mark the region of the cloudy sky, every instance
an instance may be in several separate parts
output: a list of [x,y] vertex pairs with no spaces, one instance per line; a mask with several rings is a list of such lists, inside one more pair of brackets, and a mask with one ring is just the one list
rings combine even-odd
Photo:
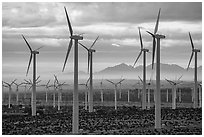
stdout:
[[[188,32],[191,32],[195,47],[201,49],[202,43],[202,3],[146,3],[132,2],[126,3],[116,2],[102,3],[100,2],[82,3],[10,3],[3,2],[2,5],[2,74],[3,80],[10,81],[15,78],[19,79],[32,78],[32,64],[27,78],[25,75],[29,59],[29,50],[22,38],[21,33],[25,36],[33,49],[44,46],[37,57],[37,73],[44,79],[53,78],[53,74],[63,76],[68,72],[73,72],[73,48],[70,55],[64,72],[62,74],[62,69],[69,40],[69,35],[64,8],[66,6],[71,22],[75,34],[79,34],[84,33],[84,40],[80,42],[89,47],[97,36],[100,36],[94,47],[96,51],[93,58],[94,62],[94,72],[99,71],[109,66],[113,66],[120,63],[125,63],[129,65],[133,64],[140,50],[140,46],[138,34],[138,26],[143,27],[142,31],[143,43],[145,47],[152,51],[152,38],[144,31],[147,30],[153,31],[155,24],[159,8],[161,8],[161,15],[158,33],[166,35],[166,39],[161,41],[161,63],[176,64],[186,68],[191,54],[191,47],[189,39]],[[79,46],[79,71],[87,71],[87,52]],[[202,53],[198,53],[198,66],[203,65],[201,60]],[[147,55],[147,64],[151,64],[151,53]],[[143,64],[141,58],[136,66]],[[194,67],[194,60],[190,66]]]

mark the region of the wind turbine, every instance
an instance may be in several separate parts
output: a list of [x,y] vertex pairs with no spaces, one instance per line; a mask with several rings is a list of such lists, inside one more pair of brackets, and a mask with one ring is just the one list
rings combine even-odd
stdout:
[[92,61],[93,56],[93,52],[96,52],[96,50],[92,49],[92,48],[98,39],[100,37],[98,36],[93,43],[89,49],[82,44],[80,42],[79,44],[87,50],[88,54],[88,73],[89,71],[89,66],[90,68],[90,85],[88,97],[89,107],[89,112],[93,112],[93,71],[92,73],[93,69],[93,59]]
[[41,47],[36,49],[37,50],[32,50],[31,46],[29,44],[23,35],[22,36],[28,47],[30,51],[30,57],[28,66],[26,74],[27,77],[29,69],[32,59],[33,56],[33,84],[32,99],[31,103],[32,109],[32,116],[35,116],[36,114],[36,55],[40,53],[39,52],[38,50],[41,48],[43,47]]
[[17,106],[19,101],[19,96],[18,92],[19,90],[19,86],[20,86],[25,83],[20,83],[18,84],[14,82],[14,83],[16,86],[16,100]]
[[73,110],[72,119],[73,117],[72,124],[72,130],[73,134],[78,134],[79,126],[79,110],[78,93],[78,42],[79,40],[83,40],[83,36],[74,34],[73,36],[73,32],[72,27],[71,25],[66,8],[64,6],[64,8],[66,15],[67,20],[70,34],[71,35],[70,38],[69,46],[66,54],[65,60],[62,71],[64,71],[64,67],[65,68],[68,57],[73,44],[72,45],[73,38],[75,43],[74,46],[74,82],[73,99]]
[[[31,85],[28,89],[29,91],[31,88],[33,88],[34,85],[34,83],[31,81],[31,79],[29,79],[29,81],[25,79],[24,80],[26,82],[25,84]],[[35,82],[35,85],[37,87],[37,84],[39,84],[41,82],[41,80],[39,80],[40,76],[37,77],[34,82]],[[33,106],[32,100],[34,100],[33,98],[33,94],[31,95],[31,107],[33,110],[34,106]],[[35,112],[36,112],[36,107],[35,107]],[[32,116],[34,116],[33,113]],[[35,103],[36,106],[36,103]],[[35,96],[36,97],[36,95]],[[35,99],[35,100],[37,100]],[[32,112],[34,112],[32,111]],[[36,94],[36,93],[35,94]],[[36,101],[35,101],[36,102]],[[35,113],[36,114],[36,113]]]
[[115,87],[115,110],[117,110],[117,85],[121,83],[121,82],[125,80],[125,79],[120,80],[119,82],[115,83],[111,81],[106,79],[106,81],[107,81],[114,85]]
[[[181,84],[181,82],[177,82],[166,79],[165,80],[170,83],[173,87],[172,88],[172,109],[176,109],[176,97],[177,85]],[[182,77],[182,76],[177,80],[179,81]]]
[[8,108],[12,107],[11,106],[11,97],[12,87],[11,87],[15,82],[17,79],[14,80],[10,83],[4,82],[3,80],[3,83],[7,84],[4,86],[9,88],[9,99],[7,100],[9,100],[8,104]]
[[[122,91],[121,87],[122,83],[120,83],[120,86],[119,95],[120,100],[122,96]],[[122,78],[124,76],[121,76],[121,80]]]
[[84,85],[86,89],[85,92],[85,110],[88,110],[88,94],[87,94],[89,89],[88,84],[88,83],[90,79],[90,76],[88,80],[87,80],[85,84],[78,84],[80,85]]
[[190,33],[189,31],[189,35],[192,48],[192,52],[191,55],[187,69],[188,70],[192,59],[195,52],[195,61],[194,76],[194,98],[195,96],[193,103],[193,107],[196,108],[198,107],[198,92],[197,94],[198,89],[197,74],[197,53],[201,51],[199,49],[195,49],[194,46],[192,38]]
[[150,109],[150,102],[151,104],[150,97],[150,93],[151,87],[150,89],[151,83],[151,76],[150,79],[148,83],[147,82],[148,90],[148,96],[147,100],[148,100],[147,108]]
[[145,109],[146,107],[146,52],[150,52],[148,51],[150,50],[143,48],[142,36],[141,37],[140,27],[138,27],[139,31],[139,35],[140,39],[141,49],[139,54],[136,60],[135,61],[135,62],[133,66],[134,67],[140,57],[143,51],[143,84],[142,99],[142,109]]
[[62,86],[66,84],[64,83],[66,82],[60,83],[59,82],[56,75],[54,75],[55,79],[55,80],[57,84],[56,88],[60,89],[59,90],[58,95],[58,110],[60,110],[60,104],[62,101]]
[[[153,40],[153,48],[152,65],[152,70],[153,68],[154,62],[155,50],[155,48],[157,53],[156,57],[157,55],[156,62],[156,91],[155,98],[156,96],[155,101],[155,127],[156,129],[160,129],[161,127],[161,101],[160,84],[160,39],[164,39],[166,37],[163,35],[157,34],[159,22],[160,12],[161,9],[159,9],[159,11],[155,27],[154,32],[154,34],[148,31],[147,32],[152,36]],[[157,47],[156,48],[156,43],[157,43]],[[156,41],[157,39],[157,42]]]
[[53,86],[48,84],[50,83],[50,81],[49,79],[48,82],[45,84],[44,84],[40,86],[45,86],[46,90],[45,101],[47,105],[48,99],[48,91],[50,91],[50,89],[49,88]]

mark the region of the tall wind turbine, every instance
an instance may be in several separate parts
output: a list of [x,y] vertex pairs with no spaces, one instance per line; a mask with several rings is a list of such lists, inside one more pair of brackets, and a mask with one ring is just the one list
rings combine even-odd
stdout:
[[[156,58],[157,56],[156,61],[156,91],[155,98],[156,96],[155,101],[155,127],[156,129],[160,129],[161,127],[161,101],[160,84],[160,39],[164,39],[166,37],[163,35],[157,34],[159,22],[160,12],[161,9],[159,9],[159,11],[155,27],[154,32],[154,34],[148,31],[147,32],[152,36],[153,40],[153,48],[152,65],[152,70],[153,68],[154,62],[155,50],[155,48],[157,53]],[[156,43],[157,43],[157,47],[156,48]],[[156,41],[157,39],[157,42]]]
[[[170,83],[173,87],[172,88],[172,109],[176,109],[176,97],[177,85],[181,84],[181,82],[177,82],[166,79],[165,80]],[[179,81],[180,80],[182,76],[177,80]]]
[[66,55],[65,60],[62,71],[64,71],[64,67],[65,68],[68,57],[73,44],[72,45],[73,41],[73,38],[75,43],[74,46],[74,82],[73,99],[73,110],[72,119],[73,117],[72,124],[72,133],[74,134],[78,134],[79,126],[79,110],[78,93],[78,42],[79,40],[83,40],[83,36],[74,34],[73,36],[73,32],[72,27],[71,25],[66,8],[64,6],[64,8],[66,15],[68,25],[70,34],[70,40],[68,49]]
[[12,87],[11,87],[15,82],[17,79],[14,80],[10,83],[4,82],[4,81],[2,82],[6,84],[6,86],[4,86],[9,88],[9,97],[8,102],[9,100],[8,104],[8,108],[12,107],[11,106],[11,97]]
[[16,102],[18,106],[19,99],[19,95],[18,90],[19,92],[19,86],[20,86],[25,83],[20,83],[18,84],[14,82],[14,83],[16,86]]
[[89,112],[93,112],[93,71],[92,73],[93,69],[93,62],[92,58],[93,56],[93,52],[96,52],[96,50],[92,49],[92,48],[98,39],[100,37],[98,36],[93,43],[89,49],[87,47],[80,43],[79,44],[87,50],[88,54],[88,73],[89,71],[89,66],[90,68],[90,85],[88,97],[89,107]]
[[191,55],[187,69],[188,70],[192,59],[195,52],[195,61],[194,76],[194,98],[195,96],[193,103],[193,107],[196,108],[198,107],[198,92],[197,94],[198,89],[197,74],[197,53],[201,51],[199,49],[195,49],[194,46],[192,38],[190,33],[189,31],[189,35],[192,48],[192,52]]
[[142,36],[141,37],[140,27],[138,28],[139,30],[139,35],[140,39],[141,49],[139,54],[136,60],[135,61],[134,65],[132,66],[134,67],[140,57],[143,51],[143,84],[142,99],[142,109],[145,109],[146,107],[146,52],[150,52],[148,51],[150,50],[143,48]]
[[33,86],[32,97],[31,105],[32,107],[32,116],[35,116],[36,114],[36,55],[40,53],[39,52],[38,50],[43,47],[41,47],[35,50],[34,49],[33,51],[31,47],[24,36],[22,34],[22,36],[28,47],[30,51],[30,57],[28,66],[26,74],[27,77],[28,73],[32,59],[33,56],[33,84],[32,88]]
[[106,81],[107,81],[114,85],[115,87],[115,93],[114,91],[115,95],[115,110],[117,110],[117,85],[121,83],[121,82],[125,80],[125,79],[120,80],[119,82],[115,83],[111,81],[106,79]]

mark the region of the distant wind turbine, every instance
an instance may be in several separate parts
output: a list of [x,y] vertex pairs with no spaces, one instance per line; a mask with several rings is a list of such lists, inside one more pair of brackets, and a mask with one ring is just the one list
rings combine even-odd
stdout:
[[33,56],[33,84],[32,99],[31,103],[32,109],[32,116],[35,116],[36,114],[36,55],[40,53],[39,52],[38,50],[43,47],[41,47],[35,50],[32,50],[31,46],[29,44],[23,35],[22,36],[28,47],[30,51],[30,57],[28,66],[26,74],[27,77],[28,73],[32,59]]
[[20,86],[25,83],[21,83],[17,84],[15,81],[14,83],[16,86],[16,102],[18,106],[19,99],[19,95],[18,90],[19,92],[19,86]]
[[93,59],[92,61],[93,57],[93,52],[96,52],[96,50],[92,49],[97,40],[98,40],[99,36],[98,36],[93,43],[89,49],[87,47],[80,43],[79,44],[87,50],[88,54],[88,73],[89,71],[89,67],[90,69],[90,84],[88,97],[89,107],[89,112],[93,112],[93,71],[92,73],[93,69]]
[[75,42],[74,47],[74,82],[73,99],[73,106],[72,123],[72,133],[74,134],[78,134],[79,128],[79,109],[78,92],[78,42],[79,40],[83,40],[83,36],[79,35],[73,35],[73,31],[72,28],[68,15],[66,8],[64,6],[64,8],[66,15],[68,25],[70,34],[71,36],[70,35],[70,40],[68,48],[66,55],[65,60],[62,71],[64,71],[64,67],[65,68],[68,57],[73,44],[72,45],[73,41],[73,38]]
[[90,77],[89,77],[85,84],[78,84],[80,85],[84,85],[85,87],[85,110],[88,110],[88,89],[89,91],[88,83],[90,79]]
[[9,97],[8,102],[9,100],[8,104],[8,108],[12,107],[11,106],[11,97],[12,87],[11,87],[15,82],[17,79],[14,80],[10,83],[8,83],[3,81],[3,83],[7,84],[3,87],[5,87],[9,88]]
[[60,103],[62,103],[62,86],[66,84],[64,83],[66,82],[60,83],[59,82],[56,75],[54,75],[56,83],[57,83],[56,89],[60,89],[58,91],[58,111],[59,111],[61,106]]
[[189,35],[192,48],[192,52],[191,55],[187,69],[188,70],[192,59],[195,52],[195,61],[194,76],[194,98],[195,96],[193,103],[193,107],[196,108],[198,107],[198,92],[197,94],[198,90],[197,73],[197,53],[201,51],[199,49],[195,49],[194,46],[192,38],[190,33],[189,31]]
[[142,109],[145,109],[146,107],[146,52],[150,52],[148,51],[150,50],[143,48],[142,36],[141,37],[140,27],[138,28],[139,30],[139,35],[140,39],[141,49],[139,54],[136,60],[135,61],[134,65],[132,66],[134,67],[140,57],[143,51],[143,84],[142,99]]
[[115,87],[115,110],[117,110],[117,85],[121,83],[121,82],[125,80],[125,79],[120,80],[119,82],[115,83],[111,81],[106,79],[106,81],[107,81],[114,85]]
[[45,86],[46,90],[45,100],[47,105],[48,99],[48,91],[50,91],[50,89],[48,89],[52,86],[50,84],[49,86],[50,80],[48,80],[47,84],[42,85],[40,86]]
[[[155,127],[156,129],[160,129],[161,127],[161,101],[160,80],[160,39],[164,39],[165,37],[166,36],[157,34],[159,22],[159,20],[161,8],[160,7],[159,11],[155,27],[154,32],[154,34],[148,31],[147,32],[152,36],[153,40],[153,49],[152,53],[153,51],[152,62],[152,70],[153,68],[154,62],[155,50],[155,48],[157,53],[156,64],[156,91],[155,98],[156,96],[155,101]],[[156,38],[157,40],[157,48],[156,45]]]
[[[180,82],[177,82],[166,79],[165,80],[170,83],[173,87],[172,88],[172,109],[176,109],[176,97],[177,85],[181,84],[181,80]],[[182,77],[183,76],[179,77],[180,78],[176,81],[179,81]]]
[[198,83],[199,89],[199,106],[201,109],[202,105],[202,82],[200,82]]

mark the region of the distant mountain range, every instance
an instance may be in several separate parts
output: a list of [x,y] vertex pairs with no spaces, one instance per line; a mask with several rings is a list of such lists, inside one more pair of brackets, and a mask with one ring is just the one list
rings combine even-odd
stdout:
[[[137,79],[139,75],[141,77],[143,74],[143,67],[142,65],[135,67],[135,68],[130,65],[124,64],[126,63],[121,63],[121,64],[111,67],[106,68],[103,70],[94,74],[97,76],[110,77],[114,79],[115,78],[117,79],[121,77],[122,75],[124,78],[133,79]],[[162,64],[161,62],[160,67],[160,71],[161,71],[160,75],[161,79],[168,78],[173,80],[177,79],[182,75],[183,75],[182,79],[185,80],[193,80],[194,76],[194,68],[189,68],[189,70],[188,71],[180,66],[175,64]],[[146,66],[147,78],[151,76],[151,74],[154,80],[155,78],[155,70],[156,64],[154,64],[154,68],[152,71],[152,65],[150,65]],[[202,66],[199,66],[198,69],[198,80],[200,79],[201,81],[202,77]]]
[[[116,79],[120,79],[122,75],[122,77],[128,79],[138,79],[138,76],[142,77],[143,73],[143,66],[141,65],[134,68],[133,66],[125,64],[126,63],[122,63],[111,67],[108,67],[98,72],[95,72],[94,75],[94,79]],[[194,78],[194,68],[189,68],[188,72],[185,68],[175,64],[165,64],[161,63],[160,66],[160,71],[161,69],[160,75],[161,79],[165,79],[165,78],[169,79],[174,80],[178,79],[181,75],[183,75],[182,80],[187,80],[192,81]],[[146,78],[149,79],[152,77],[152,79],[155,79],[155,69],[156,65],[154,63],[154,68],[152,71],[152,66],[150,65],[146,66]],[[87,79],[88,76],[87,72],[81,71],[79,71],[79,79]],[[198,69],[198,80],[202,80],[202,66],[199,66]],[[74,72],[69,72],[68,75],[72,75],[73,73]]]

